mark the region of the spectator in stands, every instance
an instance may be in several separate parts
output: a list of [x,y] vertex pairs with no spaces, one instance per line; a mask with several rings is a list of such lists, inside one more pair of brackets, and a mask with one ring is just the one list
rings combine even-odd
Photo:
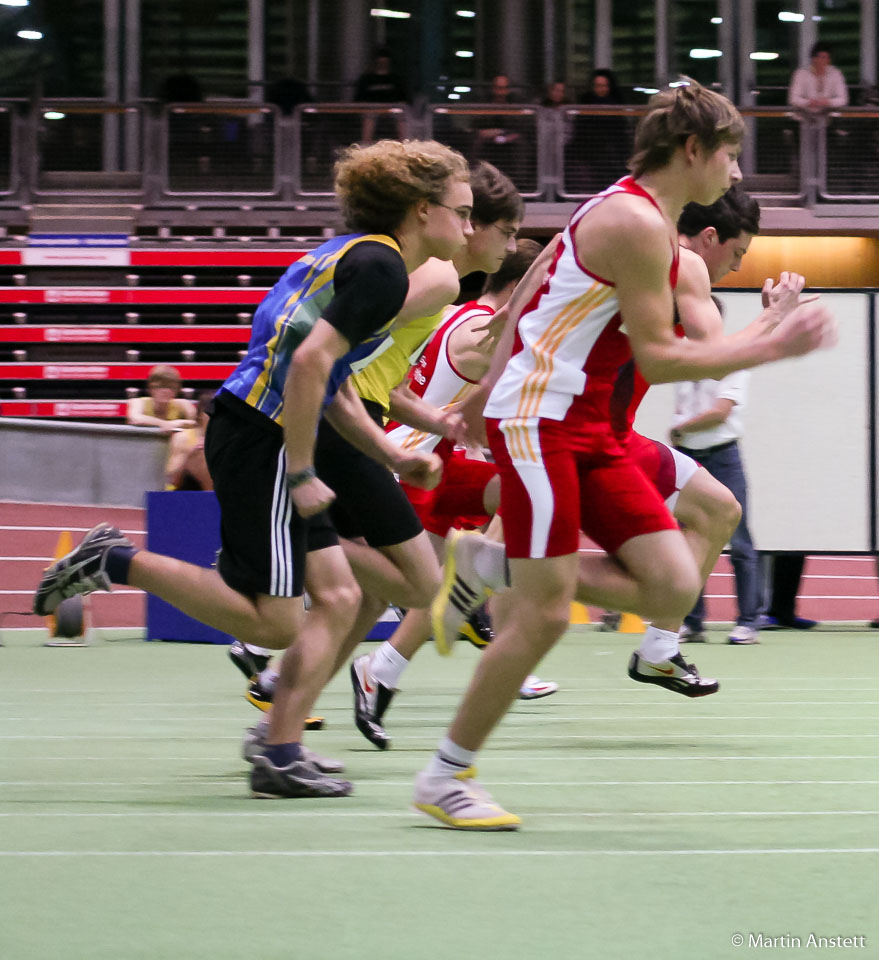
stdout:
[[771,593],[767,607],[767,613],[760,619],[760,629],[767,630],[783,628],[788,629],[807,630],[815,627],[819,621],[798,616],[796,612],[796,602],[805,561],[805,552],[784,552],[769,553],[771,567]]
[[[516,174],[521,172],[527,148],[524,135],[526,131],[519,116],[508,115],[489,114],[476,121],[475,159],[486,161],[494,165],[516,182]],[[503,74],[498,74],[492,79],[490,103],[498,105],[509,105],[511,101],[509,78]]]
[[[566,185],[569,191],[587,193],[600,190],[626,173],[626,160],[631,140],[627,117],[620,115],[586,115],[575,118],[573,134],[565,156]],[[593,71],[589,89],[581,95],[578,101],[587,106],[610,107],[623,103],[615,75],[611,70],[602,68]]]
[[214,396],[214,391],[203,391],[199,396],[196,408],[197,413],[195,426],[177,432],[171,437],[166,465],[166,489],[182,491],[213,491],[213,482],[207,466],[204,451],[204,440],[209,418],[209,412]]
[[179,397],[182,380],[176,368],[168,365],[159,365],[151,368],[147,382],[148,397],[136,397],[129,400],[126,418],[128,423],[132,425],[159,427],[163,432],[174,432],[195,426],[196,422],[196,408],[191,402]]
[[788,101],[790,105],[816,114],[829,108],[846,106],[849,102],[849,93],[842,71],[832,65],[831,49],[827,44],[819,42],[813,45],[810,54],[810,67],[798,69],[794,72],[789,90]]
[[568,104],[571,102],[568,94],[566,82],[562,80],[556,80],[548,85],[545,90],[544,96],[541,102],[542,106],[550,108],[557,108]]
[[[355,91],[355,102],[395,104],[409,102],[409,94],[403,79],[394,71],[390,50],[382,47],[375,51],[372,69],[363,73],[358,79]],[[374,116],[364,116],[361,141],[365,144],[384,137],[394,136],[404,140],[406,133],[404,116],[378,118]]]

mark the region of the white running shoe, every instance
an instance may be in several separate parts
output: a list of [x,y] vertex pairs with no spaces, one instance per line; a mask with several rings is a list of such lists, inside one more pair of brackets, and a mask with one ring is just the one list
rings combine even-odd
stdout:
[[464,830],[502,831],[518,829],[521,824],[520,817],[506,811],[494,802],[486,790],[474,780],[476,769],[472,766],[451,777],[430,777],[424,771],[418,774],[415,782],[414,805],[417,810],[436,819],[447,827]]
[[489,596],[490,588],[477,572],[474,561],[477,552],[485,541],[481,534],[453,529],[446,538],[442,585],[431,605],[431,625],[438,652],[444,656],[449,656],[460,632],[471,616]]
[[520,689],[518,698],[524,700],[530,700],[537,699],[549,696],[557,692],[559,688],[558,683],[550,681],[544,681],[535,675],[529,675]]

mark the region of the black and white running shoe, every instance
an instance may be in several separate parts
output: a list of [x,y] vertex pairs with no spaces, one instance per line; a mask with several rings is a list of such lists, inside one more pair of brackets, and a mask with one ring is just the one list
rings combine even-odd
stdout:
[[645,661],[636,650],[631,656],[628,667],[628,676],[638,682],[656,684],[688,697],[697,697],[706,696],[717,692],[720,684],[716,679],[702,678],[693,664],[686,663],[680,653],[669,659],[656,663]]
[[113,547],[134,547],[133,543],[115,527],[103,522],[89,531],[73,550],[47,568],[34,595],[33,612],[40,616],[46,616],[53,613],[62,601],[76,595],[86,595],[98,590],[111,591],[111,582],[106,572],[107,555]]

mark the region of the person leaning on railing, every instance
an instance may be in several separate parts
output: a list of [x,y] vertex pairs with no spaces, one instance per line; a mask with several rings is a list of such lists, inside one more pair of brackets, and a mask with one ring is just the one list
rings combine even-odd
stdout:
[[823,43],[815,43],[810,52],[810,67],[796,69],[793,75],[788,95],[788,102],[792,106],[815,113],[829,108],[846,106],[849,102],[849,94],[845,79],[841,71],[832,65],[831,47]]
[[150,370],[147,381],[148,397],[133,397],[128,403],[126,418],[129,425],[158,427],[164,432],[174,432],[195,426],[196,420],[196,408],[191,402],[179,397],[182,381],[180,374],[175,367],[163,364],[154,367]]

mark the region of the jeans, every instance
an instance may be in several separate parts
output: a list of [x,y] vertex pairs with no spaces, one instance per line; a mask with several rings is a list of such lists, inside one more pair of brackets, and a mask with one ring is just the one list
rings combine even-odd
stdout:
[[[679,448],[706,468],[710,474],[730,490],[742,509],[741,519],[730,540],[730,555],[735,577],[738,606],[737,624],[754,628],[761,612],[763,593],[763,579],[760,558],[753,545],[747,522],[747,486],[737,442],[707,450],[695,450]],[[694,631],[702,631],[705,612],[704,597],[701,593],[695,605],[683,622]]]

